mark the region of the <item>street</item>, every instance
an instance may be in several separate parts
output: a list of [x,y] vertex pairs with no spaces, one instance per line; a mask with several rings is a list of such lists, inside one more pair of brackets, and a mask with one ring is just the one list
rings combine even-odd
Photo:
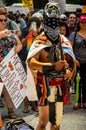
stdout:
[[[74,103],[67,105],[64,107],[64,111],[63,118],[61,126],[61,130],[86,130],[86,110],[82,108],[83,109],[75,110],[74,112],[73,107]],[[23,106],[23,102],[20,107],[18,109],[14,109],[18,117],[23,117],[21,118],[25,119],[25,121],[31,125],[32,125],[35,129],[38,121],[38,117],[36,112],[32,111],[30,105],[29,106],[29,113],[24,114],[23,112],[22,114]],[[0,108],[2,115],[3,123],[5,126],[7,119],[8,121],[7,114],[7,109],[5,106],[4,108]],[[45,130],[49,130],[49,124],[48,122],[47,129]],[[2,98],[3,100],[4,103],[4,98]]]

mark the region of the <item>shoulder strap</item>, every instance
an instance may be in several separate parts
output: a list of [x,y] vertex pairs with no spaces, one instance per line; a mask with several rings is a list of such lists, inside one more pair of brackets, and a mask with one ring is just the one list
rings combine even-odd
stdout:
[[74,39],[73,48],[76,40],[77,31],[75,31]]
[[76,30],[75,32],[74,39],[74,43],[75,43],[77,32]]

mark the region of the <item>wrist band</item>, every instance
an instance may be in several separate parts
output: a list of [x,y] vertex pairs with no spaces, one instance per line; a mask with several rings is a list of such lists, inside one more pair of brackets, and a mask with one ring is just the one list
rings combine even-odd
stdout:
[[50,71],[56,70],[55,69],[55,65],[49,66],[45,66],[47,65],[43,66],[42,67],[43,72]]

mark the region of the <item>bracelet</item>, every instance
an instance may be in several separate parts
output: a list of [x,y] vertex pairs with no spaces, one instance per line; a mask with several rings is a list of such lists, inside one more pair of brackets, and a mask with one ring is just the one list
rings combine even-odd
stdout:
[[42,66],[42,68],[43,72],[47,71],[51,71],[55,70],[55,65],[50,66],[44,65],[46,66]]

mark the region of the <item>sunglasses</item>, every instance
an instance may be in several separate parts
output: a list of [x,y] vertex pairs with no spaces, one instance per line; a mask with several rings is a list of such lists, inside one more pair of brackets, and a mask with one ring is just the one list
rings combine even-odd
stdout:
[[7,22],[7,19],[0,19],[0,22],[4,22],[2,21]]

